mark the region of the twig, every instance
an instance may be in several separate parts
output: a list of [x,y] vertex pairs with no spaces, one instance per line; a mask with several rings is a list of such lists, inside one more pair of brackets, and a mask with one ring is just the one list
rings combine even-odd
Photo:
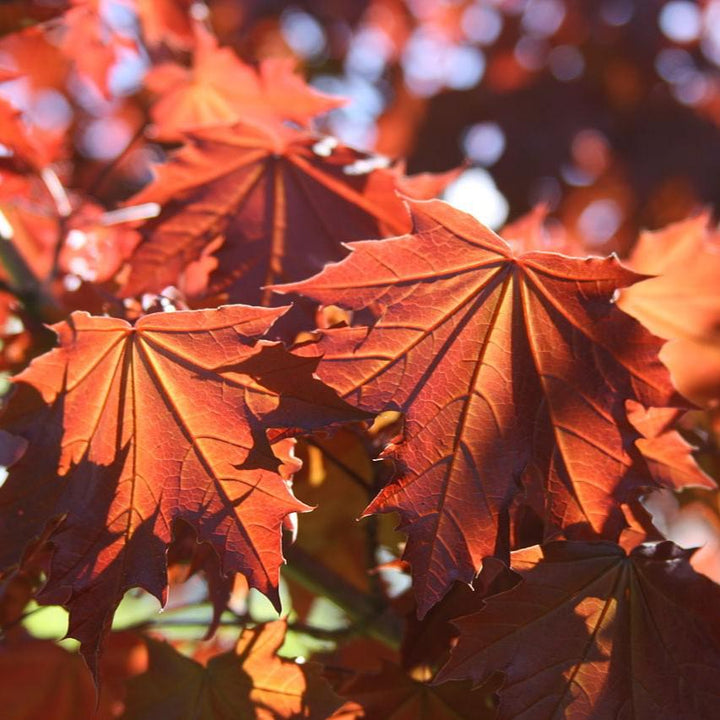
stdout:
[[333,453],[328,450],[315,440],[311,438],[307,437],[303,439],[305,443],[320,450],[327,459],[339,468],[356,484],[363,488],[369,495],[372,491],[369,485],[359,473],[346,464]]
[[[353,634],[353,628],[325,629],[297,622],[287,622],[288,630],[320,639],[327,640],[338,640]],[[168,628],[185,628],[206,627],[208,622],[200,619],[191,619],[165,620],[160,619],[156,620],[148,620],[136,623],[122,629],[131,630],[149,627],[161,629]],[[241,627],[259,624],[259,621],[248,616],[237,616],[236,618],[223,620],[217,623],[217,627]]]
[[285,574],[313,593],[324,596],[343,610],[354,624],[354,631],[368,636],[395,650],[400,647],[402,632],[401,620],[394,614],[388,611],[381,612],[377,606],[376,599],[353,586],[328,568],[322,565],[313,557],[297,546],[292,546],[285,551],[288,563],[284,570]]
[[101,193],[101,189],[112,175],[112,173],[135,145],[140,138],[142,138],[145,130],[145,124],[141,123],[122,151],[106,164],[102,166],[89,184],[95,197],[100,197]]

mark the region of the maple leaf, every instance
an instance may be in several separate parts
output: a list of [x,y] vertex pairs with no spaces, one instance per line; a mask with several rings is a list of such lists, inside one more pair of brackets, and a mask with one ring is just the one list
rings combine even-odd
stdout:
[[106,224],[104,208],[91,202],[86,202],[74,211],[66,222],[68,229],[58,260],[60,268],[85,280],[100,283],[110,279],[117,271],[124,260],[129,256],[139,240],[136,231],[124,224]]
[[0,40],[0,51],[5,62],[13,68],[30,87],[32,94],[50,88],[62,92],[65,88],[70,62],[58,47],[51,42],[47,31],[48,25],[36,25],[2,36]]
[[661,358],[671,371],[674,382],[681,392],[697,403],[705,405],[720,398],[720,286],[716,280],[720,275],[720,234],[709,226],[710,218],[707,212],[696,217],[673,224],[658,232],[643,232],[628,261],[631,267],[639,272],[657,276],[623,290],[618,301],[621,308],[635,317],[657,335],[672,340],[662,349]]
[[655,408],[647,409],[632,400],[627,401],[628,416],[634,427],[641,433],[642,437],[636,440],[636,445],[643,455],[650,470],[662,486],[680,488],[688,486],[715,488],[716,484],[709,476],[705,474],[693,459],[691,453],[694,448],[673,428],[683,411],[672,408]]
[[326,262],[346,255],[342,241],[409,231],[410,225],[407,210],[395,193],[397,174],[391,169],[378,166],[378,159],[338,144],[334,140],[286,128],[280,133],[257,126],[238,124],[230,128],[213,128],[192,133],[189,145],[180,150],[169,163],[159,167],[157,179],[129,202],[135,203],[155,202],[164,207],[159,217],[147,222],[141,229],[144,239],[130,259],[130,276],[122,291],[123,296],[160,291],[170,284],[178,284],[185,267],[210,249],[218,267],[210,274],[208,293],[225,292],[230,302],[267,303],[273,295],[260,286],[303,278],[320,270]]
[[542,251],[514,255],[504,241],[472,218],[439,201],[409,203],[414,217],[414,234],[390,239],[349,244],[352,255],[308,280],[275,288],[282,292],[298,292],[318,302],[355,310],[371,308],[377,318],[372,327],[346,327],[321,331],[320,342],[306,346],[306,353],[323,355],[318,374],[348,400],[371,412],[392,409],[405,413],[405,439],[393,452],[400,465],[398,478],[382,490],[365,513],[398,511],[409,538],[405,556],[411,563],[421,616],[444,595],[455,580],[471,583],[484,557],[508,549],[508,513],[512,502],[521,492],[544,497],[544,523],[548,536],[554,529],[615,539],[626,524],[619,504],[656,482],[631,446],[639,434],[626,417],[625,399],[635,400],[646,408],[681,403],[656,355],[662,343],[611,302],[615,291],[642,278],[610,258],[572,258]]
[[312,663],[300,665],[292,661],[279,658],[276,654],[284,639],[286,623],[281,620],[244,631],[233,651],[212,657],[206,667],[180,654],[168,644],[148,639],[149,665],[147,673],[131,680],[123,720],[153,720],[157,718],[186,717],[190,707],[195,720],[235,720],[239,718],[259,720],[325,720],[341,703]]
[[440,602],[433,606],[422,619],[418,619],[412,590],[407,591],[407,599],[411,601],[405,616],[406,625],[401,650],[402,666],[407,669],[416,669],[426,667],[440,667],[448,659],[451,648],[456,644],[458,633],[453,621],[458,618],[477,611],[480,600],[487,596],[494,595],[514,587],[519,581],[519,577],[502,562],[494,558],[488,558],[483,564],[483,570],[471,586],[461,583],[456,583]]
[[346,104],[346,99],[326,95],[313,89],[294,73],[295,61],[291,58],[267,58],[261,62],[258,71],[241,61],[229,47],[219,47],[215,36],[198,24],[195,29],[196,46],[191,70],[174,63],[160,64],[153,68],[145,78],[145,85],[160,98],[151,108],[151,115],[156,127],[155,132],[159,139],[170,141],[180,140],[184,132],[195,128],[236,122],[242,119],[268,120],[287,119],[303,124],[315,116]]
[[313,376],[314,364],[287,352],[280,344],[256,341],[284,311],[230,305],[216,310],[154,314],[142,318],[133,326],[123,320],[74,312],[69,321],[55,325],[61,346],[37,359],[13,381],[17,388],[1,420],[0,461],[9,466],[22,450],[0,492],[1,530],[0,568],[16,564],[26,543],[39,535],[50,520],[63,518],[50,540],[55,546],[47,582],[38,600],[67,606],[70,611],[69,635],[79,639],[90,666],[95,669],[101,639],[125,590],[139,585],[163,601],[167,583],[165,555],[174,520],[181,518],[196,528],[200,542],[209,542],[220,555],[223,574],[242,572],[249,582],[277,602],[278,567],[281,563],[280,528],[288,513],[307,510],[289,491],[267,437],[267,428],[286,428],[290,435],[358,417],[356,412]]
[[538,204],[530,211],[513,222],[505,225],[499,233],[516,253],[539,251],[555,252],[568,255],[586,255],[585,250],[577,238],[569,234],[565,227],[557,224],[551,225],[547,224],[548,207],[543,204]]
[[334,713],[329,720],[415,720],[419,718],[457,720],[492,720],[495,716],[495,700],[491,691],[481,688],[473,690],[471,682],[450,682],[435,686],[413,679],[392,663],[384,662],[381,673],[357,675],[339,687],[338,693],[351,699]]
[[692,553],[668,542],[636,548],[629,556],[615,544],[559,542],[514,552],[511,565],[524,581],[511,590],[486,600],[480,611],[455,621],[459,631],[459,642],[437,678],[482,680],[498,669],[506,675],[505,687],[501,689],[499,719],[598,718],[631,717],[637,720],[692,720],[717,716],[720,706],[716,677],[720,661],[720,626],[715,609],[720,601],[720,587],[693,570],[688,561]]

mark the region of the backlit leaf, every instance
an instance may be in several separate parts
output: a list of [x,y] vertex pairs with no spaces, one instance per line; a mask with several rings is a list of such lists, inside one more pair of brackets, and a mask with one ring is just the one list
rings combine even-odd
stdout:
[[455,622],[460,632],[458,644],[439,677],[482,681],[495,671],[502,671],[507,678],[500,692],[500,720],[537,720],[595,718],[631,718],[635,720],[692,720],[715,717],[720,710],[717,670],[720,665],[720,625],[716,610],[720,597],[720,587],[693,571],[688,561],[691,553],[666,542],[655,546],[641,545],[628,555],[611,543],[553,543],[544,548],[534,547],[513,553],[513,567],[524,579],[513,589],[486,600],[484,608]]
[[0,567],[18,562],[26,543],[40,534],[51,519],[63,519],[50,539],[55,549],[41,601],[65,605],[70,611],[70,635],[81,640],[87,660],[94,668],[102,637],[125,590],[139,585],[164,601],[167,583],[166,548],[173,535],[173,521],[180,518],[194,526],[201,542],[210,542],[221,557],[222,573],[240,572],[277,603],[278,566],[282,563],[279,531],[287,514],[308,509],[292,496],[282,475],[290,469],[273,454],[266,432],[270,428],[285,428],[291,434],[309,430],[358,415],[312,375],[314,363],[287,353],[281,345],[256,340],[284,311],[230,305],[216,310],[154,314],[143,317],[133,326],[121,319],[74,313],[69,322],[55,325],[61,346],[37,359],[15,380],[16,390],[1,421],[0,460],[9,465],[18,445],[27,445],[24,454],[12,465],[7,482],[0,489],[0,505],[4,518],[1,531]]
[[409,539],[405,557],[411,563],[421,616],[448,591],[454,580],[471,583],[484,557],[509,550],[509,512],[512,502],[523,493],[538,499],[547,537],[560,529],[566,534],[616,539],[626,523],[619,505],[633,498],[641,488],[658,485],[632,445],[640,435],[628,419],[624,401],[630,398],[644,407],[662,407],[680,402],[657,355],[661,342],[613,304],[615,290],[640,278],[613,258],[572,258],[553,253],[533,252],[514,255],[505,242],[472,218],[438,201],[413,203],[414,233],[389,240],[354,243],[349,257],[308,280],[278,288],[352,310],[371,309],[377,319],[371,327],[346,327],[322,331],[321,340],[304,351],[322,356],[318,374],[346,398],[372,413],[392,408],[405,413],[405,439],[393,452],[400,464],[398,478],[382,490],[365,512],[399,511]]
[[131,681],[123,720],[144,720],[192,718],[198,720],[325,720],[340,703],[328,685],[312,664],[299,664],[276,656],[283,640],[286,626],[283,620],[243,631],[234,650],[211,658],[206,667],[180,654],[168,644],[148,639],[149,665],[148,672]]

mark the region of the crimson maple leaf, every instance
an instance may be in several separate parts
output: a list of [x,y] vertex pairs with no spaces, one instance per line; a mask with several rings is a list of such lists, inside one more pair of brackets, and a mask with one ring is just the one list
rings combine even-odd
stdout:
[[513,552],[512,567],[524,580],[514,588],[477,604],[483,608],[454,622],[459,630],[459,642],[437,679],[488,679],[495,670],[505,673],[506,681],[500,692],[499,719],[547,720],[551,718],[600,718],[631,717],[635,720],[692,720],[716,717],[720,709],[716,670],[720,665],[720,625],[716,610],[720,601],[720,587],[692,569],[688,561],[693,551],[683,550],[667,541],[659,544],[639,546],[628,555],[613,543],[560,542]]
[[644,408],[630,399],[627,403],[628,416],[634,427],[641,433],[641,437],[636,441],[636,445],[641,452],[651,472],[661,485],[678,489],[688,486],[715,488],[716,484],[698,465],[692,457],[693,447],[673,428],[684,411],[673,408]]
[[496,716],[496,702],[491,689],[480,688],[473,690],[471,682],[450,682],[435,686],[413,679],[396,666],[384,661],[381,673],[356,675],[338,687],[338,693],[350,699],[328,719],[331,720],[415,720],[419,718],[457,720],[493,720]]
[[619,306],[660,336],[671,340],[662,350],[661,357],[670,370],[677,387],[695,402],[705,405],[715,402],[720,398],[720,286],[717,281],[720,271],[720,232],[710,226],[710,214],[704,213],[654,232],[642,233],[629,260],[630,266],[639,272],[658,275],[621,292]]
[[5,465],[12,464],[7,481],[0,489],[0,569],[18,562],[26,543],[36,537],[51,520],[63,520],[50,538],[54,549],[48,580],[39,600],[67,606],[70,611],[69,635],[79,639],[89,664],[95,669],[102,637],[125,590],[139,585],[163,601],[167,584],[166,551],[176,518],[195,526],[200,541],[209,542],[221,557],[222,573],[239,572],[277,604],[278,568],[282,561],[279,532],[287,514],[308,509],[291,495],[267,437],[267,428],[286,428],[289,435],[357,417],[357,413],[313,376],[314,364],[287,352],[281,345],[257,340],[285,310],[229,306],[214,310],[147,315],[133,326],[121,319],[73,313],[69,321],[54,325],[61,346],[37,359],[14,380],[17,389],[1,419],[0,454]]
[[266,304],[272,296],[270,291],[262,291],[260,286],[303,278],[320,270],[326,262],[344,256],[343,241],[409,231],[410,225],[407,210],[394,191],[399,178],[394,169],[383,167],[381,160],[306,132],[241,124],[193,132],[189,144],[158,169],[158,179],[132,199],[132,203],[156,202],[163,206],[162,213],[141,228],[144,239],[130,259],[130,276],[122,291],[125,296],[160,291],[170,284],[177,285],[188,264],[209,252],[218,263],[211,275],[206,293],[226,293],[229,301]]
[[627,418],[626,398],[650,408],[682,403],[657,355],[662,343],[612,302],[617,289],[642,278],[612,258],[573,258],[543,251],[514,255],[505,242],[472,218],[439,201],[410,204],[415,225],[411,236],[349,244],[352,255],[308,280],[275,288],[283,292],[296,291],[318,302],[356,310],[371,308],[378,318],[371,327],[343,327],[321,332],[321,341],[304,349],[309,354],[323,355],[318,374],[346,398],[372,413],[391,408],[405,413],[405,439],[393,452],[401,467],[397,478],[380,492],[365,513],[398,511],[409,538],[405,557],[411,562],[421,616],[445,594],[455,580],[471,583],[485,556],[507,553],[509,509],[520,494],[544,498],[543,517],[547,536],[557,531],[615,539],[626,524],[619,504],[633,498],[641,488],[663,482],[653,477],[632,444],[640,435]]
[[149,665],[147,672],[131,680],[129,684],[124,720],[150,720],[155,718],[186,717],[188,708],[192,708],[194,720],[236,720],[240,718],[258,720],[325,720],[340,703],[313,663],[301,664],[279,658],[276,653],[285,638],[286,623],[282,620],[243,631],[234,651],[211,657],[206,667],[180,654],[168,644],[148,639]]
[[200,127],[231,123],[252,118],[260,120],[286,119],[305,124],[313,117],[345,104],[346,99],[323,94],[307,85],[294,71],[295,61],[290,58],[267,58],[261,62],[258,71],[241,61],[229,47],[219,47],[215,36],[198,24],[195,28],[196,46],[191,70],[175,63],[165,63],[155,66],[148,74],[145,80],[147,87],[160,97],[151,110],[156,136],[164,140],[181,140],[183,132]]

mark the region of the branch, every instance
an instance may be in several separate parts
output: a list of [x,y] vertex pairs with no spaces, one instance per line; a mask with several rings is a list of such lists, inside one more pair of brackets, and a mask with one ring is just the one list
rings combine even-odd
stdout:
[[372,493],[372,489],[362,476],[354,469],[344,462],[333,453],[327,449],[315,439],[311,437],[304,437],[303,440],[306,444],[316,448],[332,463],[338,467],[341,471],[347,475],[349,479],[359,486],[367,493]]
[[347,614],[353,623],[357,632],[367,635],[394,650],[399,649],[402,637],[402,622],[396,615],[387,609],[383,610],[378,608],[377,599],[361,591],[329,569],[321,564],[313,557],[297,546],[291,546],[285,550],[288,563],[284,570],[286,575],[310,591],[318,595],[322,595],[339,607]]

